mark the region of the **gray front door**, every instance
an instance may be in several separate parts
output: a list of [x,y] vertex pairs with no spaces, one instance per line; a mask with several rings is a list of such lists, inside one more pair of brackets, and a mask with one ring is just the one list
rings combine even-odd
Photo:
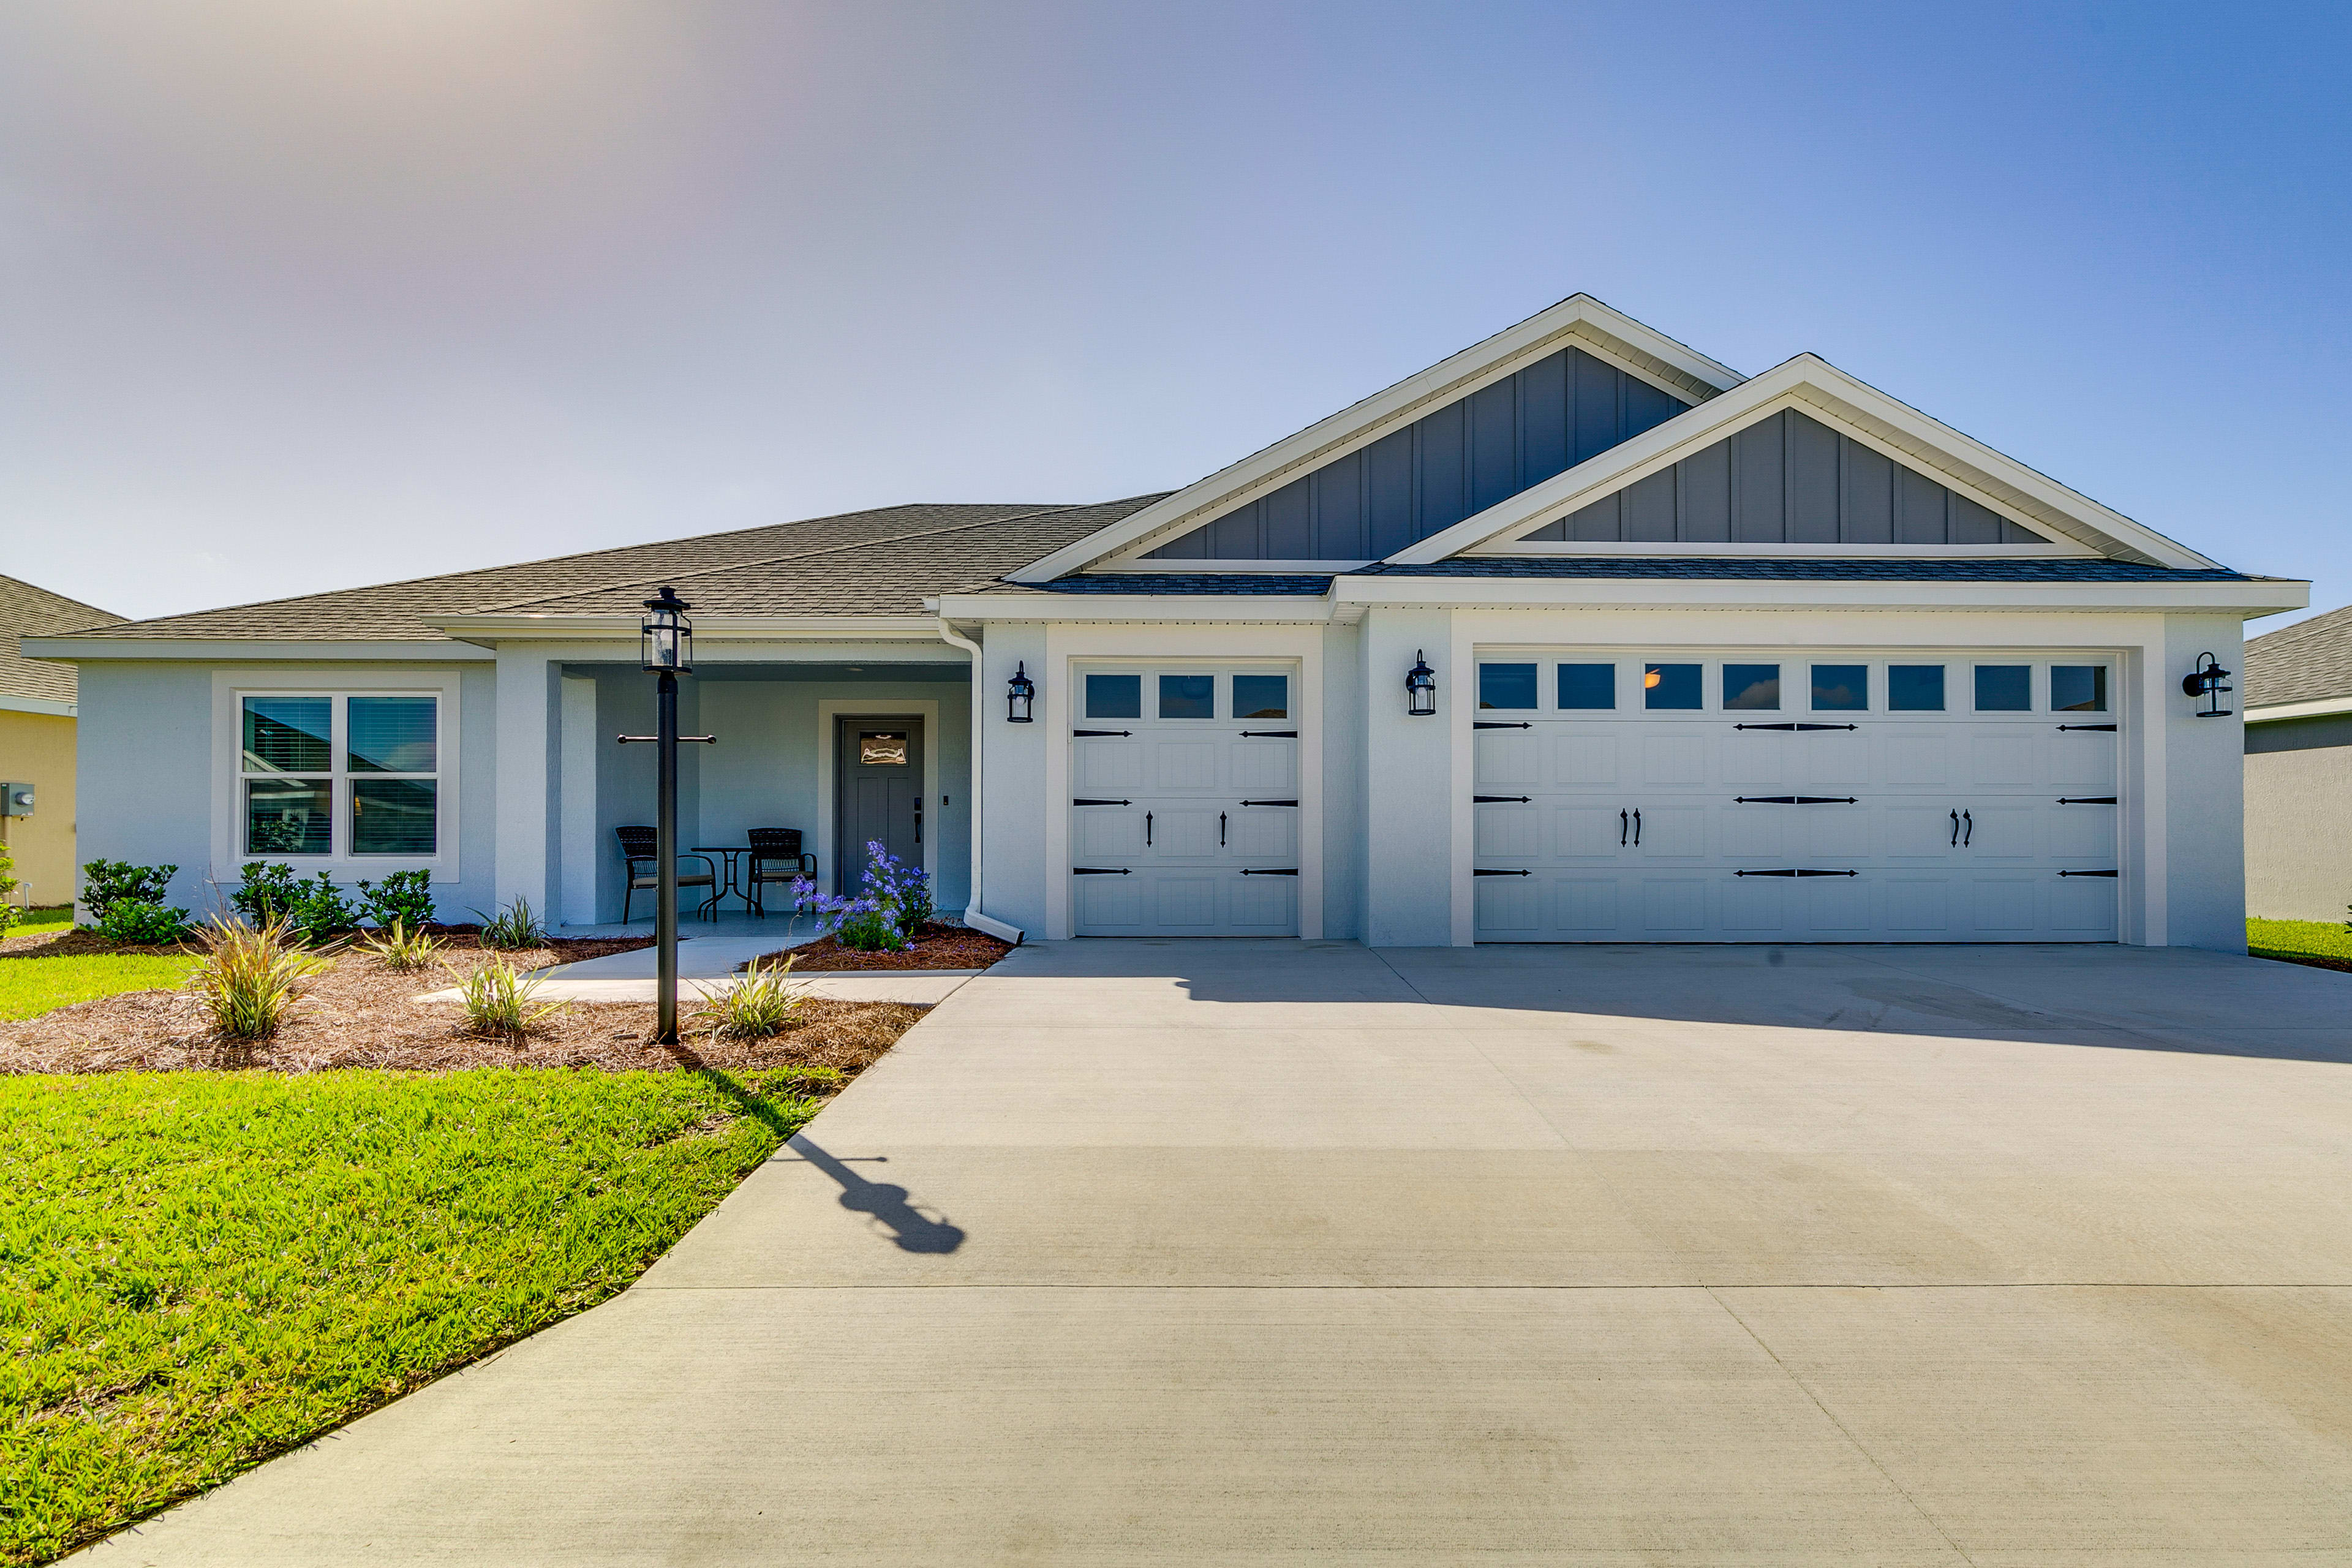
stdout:
[[866,843],[879,841],[898,860],[919,867],[923,860],[921,721],[909,718],[838,720],[835,881],[836,893],[854,894],[860,889],[867,862]]

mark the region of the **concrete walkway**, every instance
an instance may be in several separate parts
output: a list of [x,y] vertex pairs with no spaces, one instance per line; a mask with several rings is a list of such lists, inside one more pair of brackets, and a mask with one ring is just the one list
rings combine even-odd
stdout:
[[628,1293],[97,1550],[95,1564],[2208,1564],[2352,1563],[2352,976],[2211,954],[2101,948],[1496,949],[1373,952],[1340,944],[1095,942],[1026,949],[968,983]]
[[[712,921],[682,921],[678,951],[680,998],[698,1001],[732,987],[740,981],[739,965],[786,950],[805,946],[820,934],[808,917],[756,919],[741,914],[723,914]],[[651,1002],[656,999],[657,954],[649,946],[549,967],[533,995],[539,1000],[607,1003]],[[796,974],[792,984],[807,996],[828,999],[936,1005],[979,970],[903,970]],[[561,934],[652,935],[649,918],[630,926],[565,928]],[[461,999],[457,988],[444,988],[416,998],[425,1003],[453,1003]]]

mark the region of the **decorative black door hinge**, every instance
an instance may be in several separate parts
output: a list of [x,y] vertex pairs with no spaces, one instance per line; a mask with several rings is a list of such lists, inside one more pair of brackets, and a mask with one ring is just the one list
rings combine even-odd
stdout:
[[1116,731],[1103,730],[1074,729],[1072,734],[1077,737],[1129,737],[1132,731],[1123,730]]
[[1858,804],[1858,797],[1824,797],[1806,795],[1784,795],[1786,796],[1735,797],[1735,804],[1773,804],[1794,805],[1838,804]]
[[1244,799],[1239,804],[1247,806],[1297,807],[1300,803],[1295,799]]
[[1528,877],[1533,875],[1529,869],[1493,869],[1478,868],[1474,870],[1474,877]]
[[2055,727],[2062,731],[2114,731],[2117,730],[2116,723],[2059,724]]
[[1523,795],[1514,796],[1473,795],[1474,804],[1514,803],[1527,804],[1531,802],[1531,797]]
[[1074,875],[1092,876],[1097,875],[1130,875],[1130,868],[1113,868],[1081,867],[1073,867],[1072,870]]
[[1527,721],[1474,721],[1473,730],[1528,729],[1531,728],[1531,723]]
[[1131,801],[1124,799],[1091,798],[1081,797],[1072,799],[1073,806],[1099,806],[1115,805],[1123,806],[1131,805]]
[[2063,870],[2057,874],[2062,878],[2083,877],[2115,879],[2119,877],[2119,869],[2091,869],[2089,870]]
[[2083,804],[2105,805],[2111,805],[2118,804],[2118,797],[2113,796],[2105,797],[2058,797],[2057,803],[2063,805]]
[[1735,871],[1735,877],[1766,877],[1800,879],[1803,878],[1857,877],[1858,871],[1851,869],[1792,868],[1774,868],[1770,869],[1742,869]]
[[1294,730],[1286,731],[1254,731],[1244,730],[1239,732],[1243,738],[1297,738],[1299,732]]
[[1243,868],[1240,874],[1246,876],[1266,875],[1297,877],[1299,873],[1297,868]]
[[1830,723],[1780,721],[1775,722],[1735,723],[1735,730],[1749,730],[1791,731],[1854,731],[1859,727],[1853,723]]

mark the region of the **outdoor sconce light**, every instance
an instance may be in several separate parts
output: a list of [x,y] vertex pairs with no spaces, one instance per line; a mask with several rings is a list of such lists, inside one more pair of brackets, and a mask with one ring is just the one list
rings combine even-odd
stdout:
[[665,584],[657,597],[643,601],[647,613],[641,625],[642,668],[650,673],[692,673],[692,626],[683,614],[691,605],[677,599],[672,588]]
[[1033,721],[1033,709],[1035,691],[1034,682],[1025,675],[1025,660],[1017,667],[1016,675],[1009,679],[1007,688],[1008,722],[1028,723]]
[[2182,679],[2181,688],[2185,695],[2202,700],[2195,717],[2228,717],[2232,710],[2221,704],[2221,697],[2234,689],[2225,682],[2231,672],[2221,667],[2210,651],[2199,655],[2190,673]]
[[1408,700],[1407,712],[1411,716],[1433,716],[1436,711],[1436,684],[1434,672],[1426,663],[1424,650],[1417,650],[1415,666],[1407,673],[1404,682]]

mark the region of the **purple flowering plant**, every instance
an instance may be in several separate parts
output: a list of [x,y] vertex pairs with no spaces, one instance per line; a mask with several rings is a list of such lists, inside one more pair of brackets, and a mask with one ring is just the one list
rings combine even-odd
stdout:
[[928,874],[891,856],[881,841],[867,842],[868,861],[859,894],[851,898],[820,892],[813,879],[802,877],[793,884],[796,901],[816,916],[820,935],[835,934],[845,947],[866,952],[902,952],[908,948],[923,923],[931,918],[935,909]]

